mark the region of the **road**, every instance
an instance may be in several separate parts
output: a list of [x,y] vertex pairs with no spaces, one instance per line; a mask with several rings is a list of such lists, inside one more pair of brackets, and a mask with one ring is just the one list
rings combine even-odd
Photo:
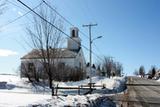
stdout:
[[124,107],[160,107],[160,82],[158,82],[155,80],[150,80],[142,78],[136,77],[128,77],[127,84],[127,90],[125,94],[124,93],[123,97],[119,97],[122,98],[118,100],[121,100],[122,102],[121,106]]

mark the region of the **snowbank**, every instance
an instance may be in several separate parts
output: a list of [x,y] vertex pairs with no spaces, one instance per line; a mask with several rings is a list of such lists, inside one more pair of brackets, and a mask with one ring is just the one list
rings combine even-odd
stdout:
[[52,96],[48,95],[32,94],[16,93],[4,93],[0,92],[0,107],[17,107],[28,106],[32,104],[33,105],[40,104],[38,103],[45,105],[47,102],[48,104],[47,100],[52,98],[50,97]]
[[160,78],[156,81],[160,82]]
[[[94,85],[104,85],[107,87],[105,88],[112,89],[115,87],[118,87],[120,85],[119,82],[120,81],[124,80],[124,78],[122,77],[115,77],[108,79],[110,78],[95,76],[97,77],[92,77],[92,82],[96,84]],[[87,84],[91,81],[88,79],[86,79],[81,81],[75,82],[54,82],[55,86],[57,84],[59,84],[59,86],[78,86],[86,84]]]
[[[27,82],[27,79],[22,79],[19,77],[15,75],[0,75],[0,82],[7,82],[5,90],[0,88],[0,107],[17,107],[21,106],[30,107],[35,106],[46,107],[50,107],[50,106],[54,107],[73,106],[88,106],[96,101],[104,100],[106,100],[110,102],[110,104],[113,104],[113,102],[109,101],[107,97],[105,96],[109,96],[116,92],[115,89],[117,90],[125,80],[124,78],[120,77],[109,78],[103,77],[93,77],[92,80],[96,85],[100,85],[104,84],[106,87],[106,89],[97,88],[97,91],[94,91],[93,94],[87,95],[72,95],[71,92],[64,90],[60,91],[63,95],[64,93],[68,96],[65,96],[51,97],[50,89],[47,87],[43,87],[36,85],[37,86],[33,86],[33,84]],[[88,84],[89,80],[90,79],[85,79],[87,80],[84,80],[76,82],[53,82],[56,84],[54,85],[59,84],[59,86],[79,86],[83,84]],[[75,92],[77,93],[77,89]],[[104,92],[104,93],[101,92],[105,91]],[[110,91],[107,90],[112,90]],[[39,93],[36,92],[38,91]],[[99,94],[98,92],[99,90]]]

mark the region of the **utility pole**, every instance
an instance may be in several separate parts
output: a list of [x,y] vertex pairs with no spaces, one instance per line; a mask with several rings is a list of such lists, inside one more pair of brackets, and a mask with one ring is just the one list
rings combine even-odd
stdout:
[[92,44],[91,46],[92,42],[91,32],[91,28],[94,26],[97,26],[97,24],[89,24],[87,25],[83,25],[83,27],[88,27],[89,29],[89,44],[90,50],[89,55],[90,67],[89,65],[90,73],[90,84],[89,82],[90,90],[90,95],[92,91],[92,68],[91,70],[92,62]]

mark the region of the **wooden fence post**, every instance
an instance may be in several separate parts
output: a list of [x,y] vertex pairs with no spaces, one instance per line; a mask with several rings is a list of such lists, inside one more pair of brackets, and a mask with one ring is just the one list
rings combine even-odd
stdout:
[[58,89],[58,85],[57,83],[56,90],[56,95],[57,97]]
[[52,88],[52,96],[54,96],[54,86],[52,86],[51,90]]
[[78,86],[78,95],[80,95],[80,86]]

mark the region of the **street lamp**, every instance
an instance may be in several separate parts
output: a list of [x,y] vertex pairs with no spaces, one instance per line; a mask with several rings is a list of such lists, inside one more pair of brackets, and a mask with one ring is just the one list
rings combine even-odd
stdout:
[[89,82],[90,86],[90,94],[92,90],[92,68],[91,70],[92,62],[92,44],[94,40],[102,38],[102,36],[99,36],[95,38],[91,39],[91,35],[90,38],[90,67],[89,65],[90,69],[90,84]]
[[102,38],[102,36],[99,36],[91,40],[91,45],[94,40]]

